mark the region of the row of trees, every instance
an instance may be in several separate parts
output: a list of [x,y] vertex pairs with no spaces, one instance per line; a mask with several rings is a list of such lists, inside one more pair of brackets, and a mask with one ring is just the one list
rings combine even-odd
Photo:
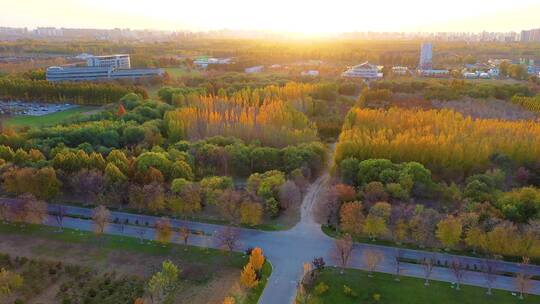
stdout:
[[[374,273],[386,258],[391,260],[389,262],[393,269],[394,280],[398,282],[404,270],[403,263],[415,263],[421,266],[425,287],[429,286],[435,267],[443,267],[448,269],[455,279],[455,288],[458,292],[468,272],[473,270],[481,273],[484,280],[484,285],[487,289],[486,295],[492,295],[492,289],[497,278],[504,272],[503,267],[498,260],[487,258],[475,260],[472,263],[458,256],[436,255],[432,253],[428,253],[416,258],[404,258],[404,250],[398,249],[387,255],[378,249],[364,248],[361,255],[361,266],[368,271],[368,277],[374,277]],[[310,295],[306,293],[304,288],[313,290],[316,295],[320,295],[328,291],[328,286],[320,283],[314,287],[316,281],[325,264],[323,258],[315,258],[310,266],[303,269],[309,268],[309,272],[305,273],[299,294],[299,299],[309,299]],[[345,268],[351,263],[354,248],[351,235],[345,234],[342,238],[336,239],[334,248],[331,253],[333,258],[343,274]],[[513,274],[515,278],[515,288],[519,293],[519,298],[523,299],[525,294],[531,290],[531,280],[533,276],[529,265],[530,259],[525,256],[517,269]],[[359,296],[349,287],[344,284],[344,292],[347,296],[354,297]]]
[[353,108],[347,115],[336,151],[335,161],[338,165],[346,158],[353,157],[358,159],[385,158],[396,162],[417,161],[446,178],[461,178],[475,172],[487,170],[491,155],[502,153],[518,165],[539,161],[540,149],[540,128],[535,121],[504,121],[489,119],[474,119],[449,110],[413,110],[393,108],[387,111],[370,109]]
[[540,95],[533,97],[520,96],[516,95],[517,96],[512,97],[511,102],[519,105],[530,111],[535,112],[540,112]]
[[58,103],[59,102],[69,102],[77,104],[90,105],[101,105],[116,102],[125,95],[131,92],[134,92],[146,98],[148,95],[144,89],[137,87],[110,84],[78,83],[55,83],[42,80],[33,80],[6,78],[0,78],[0,97],[7,99],[18,99]]
[[461,80],[432,80],[401,80],[397,81],[391,80],[385,80],[376,82],[369,88],[373,90],[387,90],[391,93],[419,93],[423,94],[425,98],[433,100],[455,100],[460,99],[464,96],[468,96],[474,98],[495,98],[503,100],[510,100],[514,95],[523,96],[531,96],[533,93],[527,85],[521,84],[478,83]]
[[269,99],[260,104],[245,104],[243,100],[229,100],[211,96],[203,97],[197,105],[184,107],[174,111],[167,112],[164,119],[167,127],[169,140],[195,140],[218,135],[236,137],[248,142],[259,141],[264,145],[281,147],[302,142],[308,142],[317,140],[317,132],[315,126],[302,113],[297,111],[285,102],[278,99]]
[[484,205],[478,208],[477,211],[446,215],[420,205],[401,205],[393,206],[386,202],[378,202],[365,209],[361,202],[355,201],[341,203],[339,210],[339,230],[357,238],[368,237],[372,240],[379,238],[391,240],[399,244],[408,243],[417,245],[421,247],[441,247],[447,249],[469,250],[489,256],[519,256],[536,258],[540,257],[540,232],[537,220],[531,221],[527,224],[518,225],[497,217],[498,212]]

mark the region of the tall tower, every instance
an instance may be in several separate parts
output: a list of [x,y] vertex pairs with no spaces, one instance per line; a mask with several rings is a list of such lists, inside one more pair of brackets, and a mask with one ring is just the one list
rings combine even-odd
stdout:
[[420,54],[419,67],[417,67],[421,70],[429,70],[433,68],[432,59],[432,44],[430,43],[424,43],[421,45]]

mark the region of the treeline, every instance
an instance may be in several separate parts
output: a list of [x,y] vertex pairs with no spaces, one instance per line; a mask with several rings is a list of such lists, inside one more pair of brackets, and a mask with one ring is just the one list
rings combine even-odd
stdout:
[[[413,244],[421,248],[440,248],[456,250],[465,250],[492,258],[496,257],[519,258],[532,258],[536,259],[540,257],[540,241],[537,220],[527,224],[516,224],[500,218],[495,209],[478,208],[474,211],[455,214],[448,214],[440,213],[436,210],[422,205],[392,205],[383,201],[368,205],[356,200],[354,195],[349,197],[337,196],[337,200],[341,200],[338,214],[334,217],[337,224],[333,227],[358,239],[364,238],[389,240],[399,245],[406,244]],[[537,201],[540,193],[536,190]]]
[[243,98],[234,97],[230,98],[215,96],[201,96],[196,104],[186,106],[166,113],[164,118],[170,140],[195,140],[218,135],[237,137],[247,142],[259,141],[266,146],[282,147],[287,145],[317,140],[317,130],[304,114],[296,110],[286,102],[280,99],[268,97],[261,103],[253,103]]
[[530,96],[534,93],[526,84],[508,84],[486,83],[479,83],[462,80],[413,80],[409,81],[401,80],[397,81],[387,80],[377,82],[373,83],[370,87],[373,90],[388,90],[392,93],[421,93],[426,98],[430,100],[455,100],[465,96],[476,98],[495,98],[509,101],[514,95],[523,96]]
[[[317,143],[279,150],[249,147],[234,139],[214,138],[211,142],[179,143],[166,150],[158,147],[134,156],[122,150],[113,150],[106,155],[94,152],[88,153],[79,149],[55,149],[47,158],[41,151],[34,149],[26,150],[0,146],[0,171],[3,190],[12,195],[32,195],[39,199],[52,199],[64,194],[70,197],[76,197],[82,202],[89,204],[105,203],[117,207],[126,206],[141,211],[180,216],[185,216],[200,212],[207,206],[218,208],[225,219],[235,223],[254,225],[260,224],[264,217],[277,217],[281,211],[298,204],[311,176],[320,169],[325,158],[325,148]],[[248,176],[246,187],[235,189],[232,177],[221,175],[223,171],[231,175]]]
[[147,98],[148,94],[143,88],[131,86],[124,86],[116,84],[98,83],[83,83],[67,82],[55,83],[42,80],[32,80],[9,78],[0,78],[0,98],[10,100],[17,99],[33,101],[52,102],[67,102],[85,105],[101,105],[116,102],[122,98],[126,94],[133,92]]
[[443,178],[459,180],[473,173],[486,171],[491,157],[496,154],[503,154],[518,165],[540,161],[540,127],[535,121],[505,121],[490,119],[474,119],[449,110],[434,110],[424,111],[393,108],[387,111],[370,109],[353,108],[347,115],[335,154],[335,163],[339,164],[348,157],[354,157],[361,160],[372,158],[386,158],[396,162],[416,161],[422,163]]
[[511,101],[512,103],[517,104],[528,110],[532,112],[540,112],[540,95],[533,97],[519,96],[515,95],[517,96],[512,97]]

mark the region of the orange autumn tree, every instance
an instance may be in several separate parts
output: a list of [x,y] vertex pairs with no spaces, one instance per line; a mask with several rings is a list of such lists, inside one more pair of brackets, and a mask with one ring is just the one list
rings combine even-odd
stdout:
[[258,95],[254,96],[242,91],[230,97],[220,96],[199,96],[197,102],[166,113],[164,116],[169,138],[173,140],[194,140],[219,135],[237,137],[247,142],[258,140],[264,145],[281,147],[302,142],[309,142],[317,139],[316,127],[303,113],[297,110],[289,103],[270,94],[262,98]]
[[127,112],[125,108],[121,103],[118,108],[117,113],[116,113],[118,117],[121,117],[127,113]]
[[252,266],[255,271],[260,271],[262,268],[265,261],[265,257],[264,257],[262,249],[258,247],[257,247],[252,250],[250,255],[249,262]]
[[256,273],[251,263],[249,262],[248,262],[241,272],[240,281],[241,285],[246,288],[249,289],[253,288],[258,285],[259,281],[258,281]]
[[490,157],[496,153],[501,153],[507,156],[518,165],[540,161],[540,124],[532,120],[510,121],[494,119],[474,119],[450,110],[427,110],[392,108],[388,110],[360,108],[353,108],[346,117],[336,150],[335,157],[336,165],[346,158],[353,157],[361,160],[373,158],[385,158],[397,163],[401,162],[418,161],[436,173],[449,178],[484,171],[489,167]]

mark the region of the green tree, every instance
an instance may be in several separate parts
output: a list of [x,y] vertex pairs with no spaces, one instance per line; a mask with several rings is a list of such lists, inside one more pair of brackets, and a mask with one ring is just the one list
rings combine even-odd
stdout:
[[158,304],[163,303],[175,288],[176,288],[180,273],[180,269],[176,265],[170,261],[164,261],[162,264],[162,269],[158,272],[153,275],[148,282],[146,289],[150,296],[152,303]]

